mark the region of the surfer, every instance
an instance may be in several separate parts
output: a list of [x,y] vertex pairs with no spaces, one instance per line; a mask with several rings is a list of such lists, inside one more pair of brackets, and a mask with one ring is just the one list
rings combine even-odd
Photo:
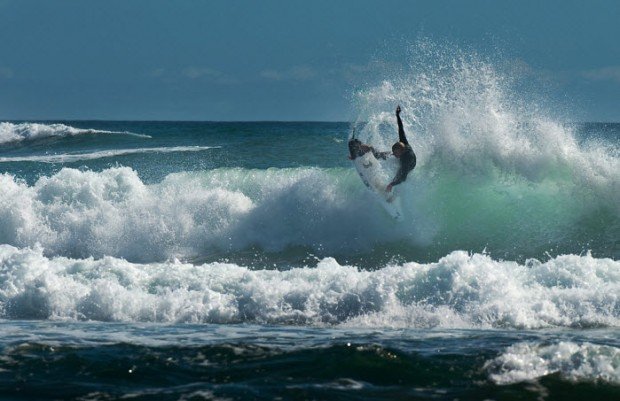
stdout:
[[354,160],[358,157],[370,152],[378,159],[385,159],[392,153],[399,161],[399,168],[394,178],[386,188],[386,192],[391,192],[392,188],[406,180],[408,173],[413,170],[416,165],[416,156],[408,142],[404,130],[402,121],[400,117],[401,108],[397,105],[396,114],[398,126],[399,141],[392,146],[392,152],[379,152],[371,146],[363,143],[359,140],[354,138],[349,141],[349,159]]
[[416,165],[416,156],[413,150],[409,144],[405,134],[402,121],[400,116],[401,110],[400,106],[397,106],[396,110],[396,114],[398,126],[399,142],[396,142],[392,147],[392,154],[399,159],[399,168],[394,179],[390,182],[386,188],[386,192],[390,192],[394,186],[399,184],[406,180],[408,173],[413,170]]

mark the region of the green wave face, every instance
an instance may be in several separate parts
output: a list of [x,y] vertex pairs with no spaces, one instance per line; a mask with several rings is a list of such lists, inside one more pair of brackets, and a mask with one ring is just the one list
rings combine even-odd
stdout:
[[114,256],[141,262],[161,261],[176,257],[183,259],[249,261],[259,267],[271,266],[284,260],[289,264],[308,264],[308,257],[330,256],[362,266],[381,266],[399,258],[433,261],[456,249],[488,253],[495,257],[518,260],[591,250],[595,256],[616,258],[620,221],[614,197],[605,191],[583,188],[569,176],[533,181],[517,175],[495,174],[473,175],[421,165],[406,183],[396,188],[404,209],[404,221],[395,221],[384,211],[375,195],[366,188],[352,168],[218,169],[203,172],[170,174],[161,183],[145,184],[134,170],[124,167],[92,172],[65,168],[58,173],[29,185],[9,175],[0,175],[0,183],[5,190],[0,196],[4,206],[0,212],[0,242],[21,247],[42,246],[48,256],[90,257]]

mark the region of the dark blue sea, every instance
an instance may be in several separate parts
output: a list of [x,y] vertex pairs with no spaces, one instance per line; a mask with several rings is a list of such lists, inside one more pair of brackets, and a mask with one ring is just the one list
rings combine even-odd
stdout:
[[[454,71],[459,79],[424,87],[420,81],[387,82],[358,95],[360,118],[345,123],[285,122],[4,121],[0,130],[0,399],[105,400],[130,399],[195,400],[384,400],[407,399],[470,400],[620,400],[620,123],[570,123],[512,98],[487,74],[472,80],[465,69]],[[347,157],[347,139],[353,135],[386,151],[396,138],[395,103],[401,103],[407,136],[418,156],[418,166],[396,190],[403,206],[403,220],[394,220],[362,182]],[[393,174],[395,163],[383,166]]]

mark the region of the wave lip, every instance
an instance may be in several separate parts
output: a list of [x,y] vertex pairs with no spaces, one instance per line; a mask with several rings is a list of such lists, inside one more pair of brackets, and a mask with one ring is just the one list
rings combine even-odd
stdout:
[[601,381],[616,385],[620,384],[620,348],[587,343],[579,344],[572,342],[560,342],[556,344],[546,345],[531,343],[519,343],[509,347],[503,354],[485,364],[485,368],[489,371],[489,377],[494,383],[502,385],[530,381],[552,374],[559,374],[562,379],[574,382],[581,381]]
[[87,153],[74,153],[47,155],[21,156],[9,157],[0,157],[0,163],[9,162],[30,162],[53,163],[67,163],[113,157],[137,154],[162,153],[189,152],[197,152],[212,149],[221,148],[218,146],[177,146],[175,147],[160,147],[144,148],[107,150]]
[[81,135],[86,134],[103,134],[126,135],[134,136],[144,138],[152,138],[149,135],[134,133],[126,131],[113,131],[90,129],[85,129],[77,128],[63,124],[22,123],[16,124],[3,121],[0,125],[0,144],[12,143],[16,142],[29,141],[53,137],[64,137]]

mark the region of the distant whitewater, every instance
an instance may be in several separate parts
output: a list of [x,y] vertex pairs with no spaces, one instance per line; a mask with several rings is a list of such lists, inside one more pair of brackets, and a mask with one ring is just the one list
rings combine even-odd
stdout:
[[149,135],[140,134],[124,131],[111,131],[91,129],[81,129],[63,124],[21,123],[18,124],[6,122],[0,123],[0,145],[6,143],[37,140],[40,139],[58,137],[64,137],[89,134],[104,134],[131,135],[140,137],[149,138]]

